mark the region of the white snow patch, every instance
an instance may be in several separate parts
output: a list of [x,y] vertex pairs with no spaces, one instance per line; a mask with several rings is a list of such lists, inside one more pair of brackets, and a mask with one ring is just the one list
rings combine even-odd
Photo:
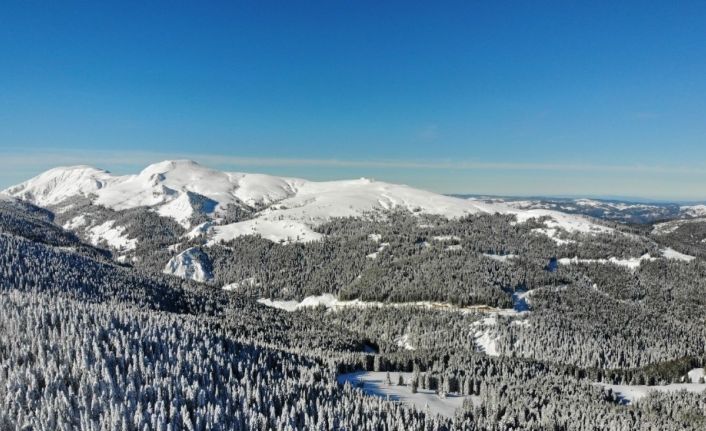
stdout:
[[63,228],[67,230],[73,230],[85,225],[86,225],[87,221],[84,215],[80,215],[73,218],[67,222],[63,225]]
[[114,227],[115,220],[110,220],[91,228],[87,232],[90,243],[97,246],[104,240],[110,247],[120,251],[126,251],[134,249],[137,244],[137,240],[127,238],[123,233],[125,229],[123,226]]
[[502,255],[486,253],[483,253],[483,256],[496,260],[500,262],[507,262],[508,260],[516,258],[517,256],[513,254]]
[[680,207],[680,211],[685,215],[689,217],[702,217],[706,216],[706,205],[700,204],[699,205],[683,206]]
[[695,258],[696,257],[685,254],[679,252],[670,248],[667,248],[662,250],[662,254],[665,258],[679,260],[687,262],[689,262],[695,259]]
[[381,243],[377,251],[370,254],[366,255],[367,258],[372,259],[376,259],[379,253],[383,251],[385,248],[389,246],[389,243]]
[[457,251],[462,250],[463,246],[459,244],[455,244],[453,245],[449,245],[445,247],[445,251]]
[[308,242],[321,240],[323,235],[314,231],[307,225],[298,221],[285,219],[279,220],[269,220],[261,218],[257,218],[231,224],[219,226],[214,226],[209,229],[211,233],[211,240],[206,244],[210,246],[221,241],[228,241],[241,236],[248,235],[258,235],[265,239],[275,242],[291,243],[294,242]]
[[305,297],[302,301],[288,300],[274,300],[266,298],[261,298],[256,301],[266,306],[281,309],[290,312],[309,307],[323,306],[334,311],[345,308],[386,307],[417,307],[443,311],[467,313],[486,313],[494,315],[513,316],[521,315],[524,313],[511,309],[500,309],[483,305],[463,307],[459,307],[448,303],[425,301],[390,303],[375,301],[363,301],[359,299],[349,300],[345,301],[337,299],[335,295],[328,293],[322,295]]
[[212,274],[206,270],[206,266],[208,258],[202,251],[195,247],[192,247],[182,252],[176,256],[170,259],[163,270],[163,273],[197,281],[198,282],[205,282],[212,279]]
[[703,378],[706,378],[705,371],[704,373],[704,368],[696,368],[689,371],[688,374],[689,381],[692,383],[702,383],[699,381]]
[[652,233],[659,235],[665,235],[670,234],[674,232],[682,226],[695,223],[706,223],[706,217],[701,218],[685,219],[673,220],[657,224],[653,226]]
[[188,240],[193,239],[203,234],[208,234],[209,230],[213,227],[214,223],[209,221],[200,224],[196,226],[184,235]]
[[175,220],[184,227],[188,229],[191,225],[190,220],[194,213],[188,194],[185,193],[158,208],[157,212],[160,216],[173,218]]
[[[558,259],[558,263],[562,265],[566,265],[582,263],[597,263],[601,264],[612,263],[617,265],[626,267],[633,270],[639,267],[643,261],[654,261],[658,259],[647,254],[645,254],[637,258],[619,259],[621,258],[611,257],[607,259],[579,259],[578,257],[570,258],[564,258]],[[664,258],[684,261],[689,262],[695,259],[695,257],[678,252],[670,248],[667,248],[660,251]]]
[[380,234],[369,234],[367,238],[374,242],[378,242],[382,239],[382,235]]
[[491,334],[491,329],[487,328],[485,330],[479,331],[475,334],[475,339],[476,343],[481,350],[489,356],[499,356],[497,349],[497,338]]
[[414,351],[416,348],[410,344],[409,339],[409,334],[404,334],[403,336],[399,337],[395,340],[397,346],[404,348],[406,350]]
[[443,235],[441,236],[435,236],[431,238],[435,241],[444,242],[456,241],[460,241],[460,237],[459,237],[455,235]]
[[572,243],[576,242],[574,240],[566,239],[559,238],[558,235],[560,231],[555,228],[536,228],[531,231],[545,235],[551,239],[559,245],[563,245]]
[[649,386],[645,385],[618,385],[598,383],[600,385],[611,390],[619,395],[620,398],[627,404],[631,404],[638,401],[646,396],[651,392],[672,392],[685,391],[693,393],[700,393],[706,391],[706,384],[692,383],[674,383],[666,385]]
[[[362,390],[367,394],[383,397],[393,401],[400,402],[412,406],[418,410],[443,416],[449,418],[453,418],[457,409],[461,407],[466,397],[453,393],[442,397],[430,390],[418,389],[418,393],[412,393],[410,383],[413,377],[413,373],[407,372],[389,372],[391,384],[387,384],[387,372],[358,372],[357,373],[343,374],[337,377],[338,382],[342,384],[348,382],[354,386],[362,384]],[[400,374],[406,384],[402,386],[397,385]],[[481,402],[478,397],[471,396],[477,402]]]
[[246,286],[253,286],[257,285],[256,281],[254,277],[249,277],[249,278],[242,280],[238,282],[231,283],[223,286],[221,290],[228,291],[236,291],[240,289],[241,287]]
[[558,263],[562,265],[566,265],[582,263],[598,263],[602,264],[611,263],[631,269],[637,269],[643,261],[653,261],[657,259],[652,257],[648,253],[638,258],[621,259],[614,257],[607,259],[580,259],[576,257],[572,258],[564,258],[558,259]]

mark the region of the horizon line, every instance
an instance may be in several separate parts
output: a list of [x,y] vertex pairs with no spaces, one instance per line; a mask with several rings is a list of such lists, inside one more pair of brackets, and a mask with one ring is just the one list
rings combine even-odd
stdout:
[[[471,172],[475,170],[517,172],[529,171],[546,172],[594,172],[654,174],[658,175],[673,174],[692,176],[706,176],[706,168],[698,165],[655,165],[639,164],[621,165],[562,162],[502,162],[471,160],[452,161],[445,159],[423,161],[404,159],[362,159],[241,156],[207,153],[140,151],[68,150],[47,149],[27,151],[17,150],[4,153],[0,159],[0,168],[7,179],[12,171],[16,176],[28,174],[33,176],[52,168],[84,165],[111,170],[110,165],[139,167],[167,160],[192,160],[207,166],[244,166],[295,168],[307,167],[377,169],[400,169],[405,170],[422,169],[427,171],[442,170],[464,171]],[[620,200],[659,203],[683,203],[706,202],[706,197],[673,197],[642,195],[633,192],[612,194],[603,192],[587,193],[525,192],[491,193],[455,191],[440,193],[448,195],[465,195],[509,197],[588,198],[610,200],[607,196],[618,196]],[[18,183],[0,185],[1,190]]]

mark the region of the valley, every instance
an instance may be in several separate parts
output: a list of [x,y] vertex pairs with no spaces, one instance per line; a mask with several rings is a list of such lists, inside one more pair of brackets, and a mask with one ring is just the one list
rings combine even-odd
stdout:
[[[0,324],[6,335],[0,358],[0,423],[10,428],[22,417],[39,429],[104,423],[139,430],[169,423],[201,429],[316,428],[357,429],[383,423],[390,429],[513,429],[587,429],[699,429],[706,419],[699,409],[706,395],[695,371],[703,369],[706,352],[706,233],[698,216],[638,225],[524,204],[452,197],[367,179],[326,182],[218,171],[180,159],[153,164],[134,175],[118,176],[87,166],[54,169],[0,193],[0,299],[4,312]],[[22,325],[35,329],[38,343],[30,340]],[[677,414],[661,415],[664,405]]]

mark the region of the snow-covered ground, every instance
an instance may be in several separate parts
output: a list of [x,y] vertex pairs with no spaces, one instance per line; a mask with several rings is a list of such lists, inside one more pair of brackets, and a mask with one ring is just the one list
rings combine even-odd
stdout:
[[679,252],[670,248],[665,248],[667,249],[662,250],[662,254],[665,258],[684,261],[689,262],[695,259],[695,257]]
[[208,265],[208,257],[198,248],[192,247],[180,253],[176,256],[170,259],[163,270],[163,273],[178,276],[187,279],[191,279],[198,282],[203,282],[210,281],[213,277],[211,273],[206,269]]
[[304,308],[322,306],[332,310],[353,307],[363,308],[366,307],[419,307],[443,311],[459,312],[466,313],[492,313],[511,316],[519,314],[513,309],[499,309],[487,306],[477,306],[459,307],[448,303],[425,301],[394,303],[390,303],[374,301],[363,301],[358,299],[345,301],[339,300],[332,294],[325,294],[321,295],[305,297],[302,301],[288,300],[273,300],[265,298],[258,299],[258,302],[266,306],[280,309],[291,312]]
[[382,235],[380,234],[369,234],[368,237],[370,240],[377,243],[378,241],[379,243],[382,238]]
[[128,251],[134,249],[137,244],[137,239],[130,239],[125,236],[124,233],[125,228],[121,226],[114,227],[114,220],[110,220],[93,227],[88,230],[88,234],[89,242],[94,245],[99,245],[103,240],[110,246],[121,251]]
[[[358,372],[356,373],[344,374],[338,376],[339,383],[344,384],[348,382],[354,386],[362,384],[361,388],[366,394],[378,396],[412,406],[421,411],[428,412],[450,418],[454,417],[456,410],[462,406],[466,397],[455,394],[451,394],[441,397],[433,391],[419,389],[417,393],[413,393],[409,384],[414,374],[407,372],[389,372],[391,384],[386,383],[388,372]],[[405,383],[402,387],[398,385],[398,379],[401,374]],[[481,401],[475,396],[470,396],[476,406]]]
[[202,226],[199,231],[210,236],[212,241],[227,240],[241,235],[258,234],[273,241],[312,241],[322,238],[312,228],[334,217],[360,216],[372,212],[394,208],[405,208],[412,211],[440,215],[452,218],[477,213],[492,213],[515,214],[520,222],[539,217],[548,217],[545,234],[555,237],[560,230],[585,233],[607,232],[611,230],[587,218],[541,209],[522,210],[503,203],[451,197],[409,187],[366,179],[318,182],[257,174],[220,172],[187,160],[156,162],[135,175],[115,176],[106,171],[86,166],[55,168],[16,186],[8,188],[2,193],[22,198],[43,206],[56,205],[76,196],[91,197],[95,204],[118,210],[147,206],[162,215],[172,218],[188,228],[195,209],[192,199],[196,193],[215,204],[198,210],[207,212],[214,221],[218,221],[220,213],[229,205],[247,204],[261,209],[254,219],[221,226],[217,224]]
[[254,277],[250,277],[250,278],[245,279],[238,282],[232,283],[227,284],[222,287],[222,290],[229,291],[238,291],[241,287],[246,286],[252,286],[257,285],[256,279]]
[[314,231],[307,225],[295,220],[270,220],[257,218],[227,225],[217,226],[213,226],[207,231],[211,238],[207,245],[211,245],[220,241],[227,241],[245,235],[258,235],[273,242],[282,242],[286,243],[297,242],[307,242],[319,240],[324,236]]
[[517,257],[517,256],[513,254],[501,255],[487,253],[483,253],[484,256],[501,262],[507,262],[507,261]]
[[442,235],[440,236],[435,236],[431,238],[435,241],[444,242],[456,241],[460,241],[461,238],[455,235]]
[[[513,294],[513,310],[505,310],[500,313],[489,313],[489,316],[472,323],[472,335],[479,350],[490,356],[499,356],[497,345],[498,337],[494,328],[498,325],[498,315],[516,317],[527,316],[530,311],[530,306],[529,297],[532,291],[518,291]],[[529,325],[529,321],[525,319],[513,319],[510,324]]]
[[[451,197],[409,187],[366,179],[318,182],[257,174],[220,172],[187,160],[156,162],[135,175],[115,176],[106,171],[85,166],[52,169],[19,185],[6,189],[3,193],[42,205],[66,205],[65,201],[77,197],[91,198],[94,204],[117,210],[143,207],[175,220],[190,231],[182,238],[183,242],[203,234],[209,246],[245,235],[258,235],[273,242],[284,243],[318,241],[324,237],[314,229],[319,225],[336,217],[361,217],[394,208],[404,208],[413,212],[439,215],[451,218],[480,213],[514,214],[520,224],[534,218],[545,217],[544,228],[535,229],[540,234],[547,235],[559,243],[567,241],[559,236],[562,232],[599,233],[612,231],[586,217],[539,209],[522,210],[504,203]],[[81,218],[74,218],[66,224],[67,228],[85,233],[95,245],[104,240],[112,247],[121,252],[133,250],[141,238],[127,238],[124,234],[125,228],[112,221],[102,221],[96,226],[89,226]],[[166,269],[172,274],[188,274],[195,279],[208,279],[200,268],[185,268],[197,261],[178,257]],[[255,211],[252,219],[225,224],[227,207],[245,205]],[[434,241],[459,241],[458,237],[439,235]],[[451,243],[446,245],[446,251],[452,252],[461,249],[460,245]],[[378,250],[367,256],[374,260],[387,243],[381,243]],[[191,221],[205,217],[206,221],[195,227]],[[371,241],[381,242],[380,235],[371,235]]]
[[612,263],[616,265],[623,266],[632,269],[636,269],[644,261],[651,261],[656,259],[647,254],[646,254],[638,258],[621,259],[613,257],[606,259],[580,259],[576,257],[572,258],[564,258],[558,259],[558,263],[562,265],[567,265],[581,263],[602,263],[600,264]]
[[403,348],[406,350],[416,350],[416,348],[410,343],[408,334],[398,337],[395,341],[397,345],[398,346]]
[[497,349],[497,342],[498,338],[493,335],[492,328],[486,327],[474,333],[475,341],[480,350],[490,356],[499,356]]
[[689,217],[706,217],[706,205],[702,204],[698,204],[700,205],[682,206],[680,207],[680,211],[685,215]]
[[652,233],[659,235],[665,235],[670,234],[674,232],[682,226],[687,225],[693,223],[702,223],[706,222],[706,217],[699,217],[701,218],[671,220],[666,222],[655,224],[652,229]]
[[64,224],[63,228],[69,230],[74,230],[79,228],[87,224],[87,221],[84,215],[80,215],[73,218]]
[[704,368],[695,368],[688,372],[688,374],[687,374],[689,382],[694,383],[702,383],[701,379],[702,379],[706,378],[706,374],[705,373]]
[[[611,263],[617,265],[626,267],[633,270],[639,267],[643,261],[653,261],[658,259],[649,255],[650,254],[646,254],[637,258],[620,259],[615,257],[611,257],[607,259],[580,259],[576,257],[572,258],[564,258],[558,259],[558,263],[562,265],[566,265],[582,263],[598,263],[602,264]],[[662,257],[668,259],[679,260],[689,262],[695,259],[695,257],[678,252],[670,248],[666,248],[661,250]]]
[[611,390],[617,394],[625,404],[631,404],[638,401],[646,396],[651,392],[670,392],[685,391],[693,393],[703,393],[706,389],[706,384],[700,383],[674,383],[666,385],[649,386],[643,385],[623,385],[601,384],[600,385]]

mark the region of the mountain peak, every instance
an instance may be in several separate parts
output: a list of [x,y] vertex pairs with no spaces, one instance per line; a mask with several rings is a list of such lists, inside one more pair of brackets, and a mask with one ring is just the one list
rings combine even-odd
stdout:
[[[119,211],[142,207],[174,219],[189,228],[194,210],[206,214],[211,221],[217,222],[230,205],[247,205],[258,212],[252,219],[226,225],[214,226],[211,233],[213,237],[227,240],[239,235],[260,233],[265,238],[290,240],[318,237],[311,227],[333,218],[356,217],[376,211],[397,208],[449,217],[458,217],[480,212],[496,212],[516,214],[519,220],[548,215],[554,219],[554,225],[580,231],[603,230],[589,221],[574,216],[546,211],[522,211],[503,204],[489,204],[446,196],[406,186],[374,181],[368,178],[317,182],[258,174],[247,174],[223,172],[201,165],[191,160],[166,160],[148,166],[137,175],[113,176],[106,171],[86,166],[53,169],[6,191],[10,195],[44,206],[58,205],[70,198],[77,196],[91,197],[92,204]],[[195,208],[206,202],[206,208]]]
[[155,174],[162,174],[175,171],[183,172],[181,171],[204,170],[211,170],[192,160],[184,159],[178,160],[166,160],[148,165],[141,171],[140,176],[149,176]]
[[4,193],[29,201],[41,206],[53,205],[73,196],[87,196],[103,188],[114,178],[108,171],[85,165],[74,165],[76,166],[59,167],[51,169],[27,181],[4,190]]

